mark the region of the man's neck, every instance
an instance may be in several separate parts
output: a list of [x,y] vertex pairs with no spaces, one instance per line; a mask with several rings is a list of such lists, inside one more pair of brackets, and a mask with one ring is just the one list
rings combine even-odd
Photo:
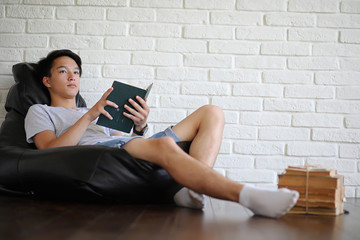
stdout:
[[59,102],[59,99],[53,99],[52,97],[51,102],[51,106],[56,107],[61,107],[69,109],[75,109],[77,108],[76,103],[75,97],[74,99],[61,99]]

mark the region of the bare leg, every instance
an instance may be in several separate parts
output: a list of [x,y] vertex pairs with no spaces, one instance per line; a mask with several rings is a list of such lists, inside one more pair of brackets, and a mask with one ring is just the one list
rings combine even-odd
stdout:
[[180,184],[201,193],[217,198],[237,202],[242,204],[257,214],[269,217],[279,217],[287,212],[296,202],[298,198],[298,193],[287,189],[271,190],[256,188],[234,182],[226,178],[186,153],[181,150],[176,144],[172,138],[167,137],[156,139],[134,139],[123,146],[131,155],[137,158],[145,159],[161,166],[168,171],[171,176]]
[[219,107],[211,105],[207,105],[200,108],[179,123],[173,127],[173,130],[179,138],[183,141],[192,141],[190,148],[189,153],[192,157],[210,167],[213,167],[220,148],[221,143],[224,124],[224,118],[222,110]]

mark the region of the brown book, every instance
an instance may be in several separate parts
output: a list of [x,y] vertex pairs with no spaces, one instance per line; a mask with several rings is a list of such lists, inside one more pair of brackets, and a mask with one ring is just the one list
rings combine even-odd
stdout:
[[295,175],[307,175],[309,174],[311,176],[335,176],[337,173],[338,172],[334,169],[329,169],[323,168],[320,166],[289,166],[286,170],[286,174]]
[[325,215],[339,215],[344,213],[344,207],[342,203],[339,207],[335,208],[331,208],[313,207],[308,207],[306,210],[306,207],[302,207],[296,206],[291,209],[288,213],[289,214],[306,214]]
[[[308,191],[307,196],[309,200],[317,201],[332,202],[338,202],[343,200],[344,198],[344,192],[345,188],[346,187],[342,186],[336,189],[321,189],[309,188]],[[300,195],[298,200],[305,199],[306,199],[306,187],[296,187],[284,185],[280,185],[277,187],[282,188],[287,188],[298,191]]]
[[315,176],[297,175],[283,174],[279,175],[279,180],[278,184],[281,185],[297,187],[306,187],[307,183],[308,185],[308,189],[316,188],[327,189],[334,189],[338,188],[343,185],[344,181],[344,179],[342,175],[336,175],[331,177],[319,176]]

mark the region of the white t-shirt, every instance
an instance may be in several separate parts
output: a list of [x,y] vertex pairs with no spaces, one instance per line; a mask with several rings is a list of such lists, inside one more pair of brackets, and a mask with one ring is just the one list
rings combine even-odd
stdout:
[[[46,105],[39,104],[35,104],[29,108],[29,110],[25,118],[25,131],[28,144],[33,142],[33,138],[36,134],[46,130],[50,130],[54,132],[57,138],[65,132],[72,126],[89,110],[88,108],[68,109],[61,107],[53,107]],[[119,136],[110,136],[113,130],[97,125],[95,119],[89,126],[86,131],[83,135],[78,144],[79,145],[92,145],[97,143],[119,138]]]

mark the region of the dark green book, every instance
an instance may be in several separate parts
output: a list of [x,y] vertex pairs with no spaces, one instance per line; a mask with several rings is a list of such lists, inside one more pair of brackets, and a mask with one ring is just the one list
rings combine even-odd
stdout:
[[119,108],[117,109],[110,106],[106,106],[105,109],[113,118],[113,120],[108,119],[105,115],[101,114],[98,119],[97,124],[106,127],[118,130],[123,132],[130,133],[134,125],[133,121],[123,115],[124,111],[128,112],[124,107],[125,104],[133,108],[133,107],[128,101],[130,97],[132,99],[139,104],[140,103],[136,100],[136,96],[140,96],[141,98],[146,99],[151,90],[153,83],[145,89],[143,89],[123,83],[116,81],[114,81],[112,86],[114,90],[110,94],[107,99],[117,104]]

